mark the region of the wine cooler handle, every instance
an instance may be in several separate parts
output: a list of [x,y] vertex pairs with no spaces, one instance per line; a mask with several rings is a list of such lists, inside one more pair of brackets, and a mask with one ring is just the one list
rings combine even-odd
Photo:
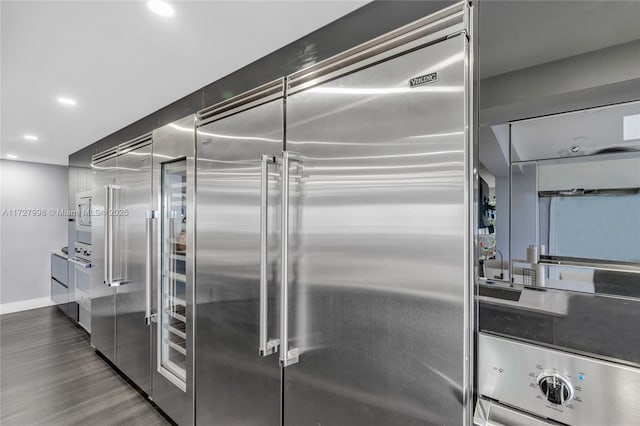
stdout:
[[153,261],[153,222],[157,215],[155,210],[147,210],[145,216],[145,229],[146,247],[145,270],[145,322],[149,327],[155,319],[155,315],[152,314],[152,297]]
[[261,185],[260,190],[261,199],[260,210],[260,276],[259,323],[259,355],[265,357],[278,351],[279,339],[269,339],[268,332],[268,287],[267,266],[268,258],[267,254],[268,244],[268,203],[269,199],[268,194],[269,179],[268,177],[269,165],[275,163],[274,156],[262,155],[261,158],[260,181]]
[[289,348],[288,299],[288,251],[289,229],[289,183],[290,161],[296,159],[297,155],[283,150],[282,157],[282,185],[281,189],[282,193],[281,234],[281,264],[282,268],[281,273],[281,311],[280,316],[281,326],[280,335],[281,339],[280,356],[279,360],[282,367],[286,367],[298,363],[299,359],[298,348]]

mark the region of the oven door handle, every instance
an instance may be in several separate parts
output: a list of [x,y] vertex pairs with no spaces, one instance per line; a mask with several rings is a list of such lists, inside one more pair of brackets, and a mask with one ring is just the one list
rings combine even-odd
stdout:
[[68,262],[72,263],[83,268],[91,268],[92,266],[91,262],[81,260],[70,258],[68,258]]

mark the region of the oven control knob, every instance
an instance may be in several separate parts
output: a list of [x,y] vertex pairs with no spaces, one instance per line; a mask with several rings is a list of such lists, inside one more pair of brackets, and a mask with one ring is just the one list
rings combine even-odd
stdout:
[[538,380],[538,386],[549,402],[557,405],[561,405],[572,399],[574,395],[573,387],[568,379],[556,373],[543,373]]

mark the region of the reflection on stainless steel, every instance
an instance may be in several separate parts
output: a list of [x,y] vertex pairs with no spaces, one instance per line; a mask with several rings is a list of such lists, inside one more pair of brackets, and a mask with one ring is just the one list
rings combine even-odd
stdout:
[[447,132],[443,133],[435,133],[420,135],[410,136],[406,137],[409,139],[413,139],[434,138],[446,137],[455,136],[461,136],[465,133],[463,132]]
[[[546,246],[548,254],[541,259],[538,274],[547,287],[631,296],[640,294],[640,287],[622,275],[618,281],[614,275],[607,276],[607,285],[599,285],[598,271],[629,272],[640,272],[640,197],[637,189],[640,185],[640,156],[631,149],[611,149],[622,142],[618,121],[625,114],[640,109],[640,103],[632,102],[594,110],[587,110],[516,122],[511,124],[512,160],[519,160],[513,164],[511,175],[511,261],[522,258],[523,248],[530,244]],[[592,150],[581,149],[569,154],[557,153],[558,146],[547,142],[536,143],[550,128],[558,134],[557,138],[566,138],[577,132],[581,135],[588,134]],[[590,268],[591,277],[573,272],[571,268]],[[609,148],[593,150],[594,144],[603,144]]]
[[268,287],[269,283],[268,274],[268,243],[269,237],[268,233],[269,217],[269,166],[275,163],[275,157],[263,154],[261,155],[260,184],[260,195],[261,199],[260,206],[260,275],[259,340],[259,354],[262,356],[267,356],[277,351],[281,339],[269,339],[268,314],[269,310]]
[[281,294],[280,305],[281,309],[280,314],[280,365],[283,367],[288,367],[299,362],[299,352],[297,346],[290,349],[289,342],[289,252],[289,240],[291,227],[290,220],[290,169],[292,165],[299,167],[300,165],[299,155],[285,151],[282,153],[281,166],[282,173],[281,192],[281,214],[282,218],[281,225],[281,284],[280,288]]
[[342,145],[347,146],[351,145],[358,146],[374,146],[378,147],[387,145],[395,147],[405,145],[413,145],[416,143],[421,144],[424,142],[420,141],[414,142],[415,139],[421,139],[457,137],[464,135],[464,132],[459,131],[457,132],[429,133],[429,134],[414,135],[406,136],[395,141],[391,142],[378,141],[368,144],[366,141],[354,143],[346,141],[340,141],[318,140],[313,141],[309,140],[301,141],[295,141],[297,144],[302,145],[318,144],[323,145]]
[[602,261],[568,257],[558,256],[541,256],[540,263],[548,265],[563,265],[582,268],[595,269],[619,272],[633,272],[640,273],[640,264],[610,261]]
[[[193,126],[183,126],[179,125],[176,123],[169,123],[167,126],[173,129],[193,134],[194,131]],[[169,158],[170,158],[170,156],[166,156]]]
[[[510,246],[511,284],[520,292],[515,299],[505,285],[481,285],[479,291],[479,326],[481,331],[478,370],[479,393],[493,400],[494,415],[482,411],[483,400],[479,399],[477,413],[480,421],[528,424],[537,424],[517,410],[527,411],[541,417],[571,425],[594,424],[634,424],[639,422],[640,352],[636,328],[640,316],[638,275],[638,263],[633,260],[639,240],[636,236],[639,229],[637,188],[640,184],[637,153],[629,152],[602,153],[586,156],[587,149],[574,150],[572,155],[540,135],[552,129],[567,133],[562,121],[564,115],[512,123],[512,163],[510,169]],[[535,270],[537,284],[544,282],[545,288],[520,287],[527,270]],[[566,120],[581,132],[592,125],[583,117],[583,125],[573,117]],[[535,255],[523,260],[529,245],[542,248],[539,262]],[[615,140],[611,131],[609,136],[597,140]],[[523,131],[534,127],[538,130],[528,134]],[[500,403],[518,408],[515,412]],[[492,337],[482,333],[491,333],[502,337]]]
[[[519,289],[520,297],[516,300],[506,299],[494,293],[488,296],[482,295],[482,290],[478,299],[484,304],[480,306],[493,305],[499,307],[509,307],[519,311],[523,311],[548,314],[556,316],[564,316],[568,315],[570,295],[562,291],[543,291],[533,288],[524,287]],[[481,284],[482,287],[505,288],[498,284],[486,285]]]
[[70,258],[69,257],[68,261],[82,268],[90,268],[91,266],[91,262],[89,261],[84,261],[80,259]]
[[439,71],[439,82],[409,96],[394,96],[409,89],[398,87],[399,75],[416,76],[430,64],[441,63],[464,52],[464,39],[454,38],[290,95],[287,100],[287,149],[300,154],[301,178],[291,180],[289,259],[289,345],[299,349],[299,363],[285,368],[284,424],[386,424],[463,423],[464,308],[464,269],[465,177],[465,97],[463,92],[464,62],[454,61]]
[[[104,284],[110,281],[110,265],[108,258],[111,251],[110,246],[109,229],[107,225],[110,221],[106,215],[102,217],[95,217],[91,224],[92,230],[92,254],[95,262],[91,270],[91,344],[112,362],[116,362],[115,346],[115,289]],[[96,155],[92,162],[93,175],[92,190],[92,206],[97,211],[105,211],[109,209],[111,192],[109,186],[115,184],[117,180],[117,167],[116,149],[109,155]]]
[[315,87],[307,90],[310,93],[322,94],[353,95],[359,96],[366,95],[374,95],[411,94],[418,95],[426,92],[433,93],[447,93],[464,92],[464,86],[437,86],[433,87],[421,87],[417,88],[399,87],[371,88],[351,88],[329,87]]
[[[93,207],[97,210],[105,211],[104,219],[97,217],[92,222],[94,268],[92,268],[91,310],[92,344],[99,350],[144,391],[150,394],[151,388],[150,366],[148,360],[150,341],[148,330],[144,325],[145,269],[144,257],[146,250],[142,233],[143,227],[144,211],[150,204],[151,138],[146,135],[120,145],[109,155],[98,154],[94,156],[93,165],[94,170]],[[117,215],[116,210],[126,211],[127,215]]]
[[146,248],[144,230],[145,211],[149,208],[151,201],[150,187],[151,183],[151,140],[147,139],[144,143],[125,152],[117,157],[118,166],[119,208],[127,210],[127,215],[118,218],[119,224],[115,233],[117,248],[121,255],[118,262],[120,271],[119,278],[126,283],[118,287],[116,294],[116,365],[122,371],[142,389],[147,393],[151,393],[151,373],[147,355],[150,350],[150,340],[149,331],[145,324],[145,262]]
[[197,132],[198,135],[214,137],[218,139],[224,139],[240,141],[240,142],[245,141],[260,141],[277,143],[281,143],[282,141],[276,139],[256,136],[242,135],[218,134],[205,131],[199,128]]
[[[359,45],[291,75],[288,80],[295,86],[295,91],[305,90],[309,87],[319,85],[336,77],[347,74],[365,66],[370,66],[381,60],[442,39],[446,37],[466,31],[470,20],[470,10],[465,3],[459,2],[430,15],[367,42]],[[455,54],[441,60],[443,61],[456,56]]]
[[[282,80],[269,85],[269,91],[279,86],[281,97],[252,108],[242,102],[243,96],[229,100],[237,109],[224,111],[225,116],[220,119],[214,114],[209,123],[197,129],[197,178],[198,184],[196,262],[197,296],[196,364],[198,380],[196,384],[196,424],[280,425],[281,373],[276,355],[261,358],[258,345],[265,355],[277,350],[279,312],[280,230],[278,166],[260,160],[281,154],[283,147],[283,115]],[[253,94],[248,100],[258,102]]]
[[507,425],[530,426],[550,426],[557,425],[557,423],[549,421],[509,407],[484,398],[478,398],[474,416],[474,426],[488,426]]

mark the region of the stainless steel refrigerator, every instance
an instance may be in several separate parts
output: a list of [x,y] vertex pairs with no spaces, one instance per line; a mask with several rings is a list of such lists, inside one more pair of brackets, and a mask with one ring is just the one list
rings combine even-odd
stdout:
[[200,112],[197,141],[196,360],[196,421],[201,424],[368,425],[466,424],[470,421],[472,225],[473,173],[471,137],[471,90],[469,40],[470,9],[464,2],[287,77],[285,88],[277,81]]
[[279,80],[200,112],[197,134],[197,169],[196,324],[196,424],[277,425],[280,420],[281,374],[276,355],[269,357],[277,348],[279,271],[278,182],[274,158],[281,154],[283,146],[283,81]]
[[195,115],[191,115],[117,147],[93,156],[93,203],[95,216],[91,222],[94,241],[94,264],[91,289],[92,345],[138,386],[166,413],[177,422],[185,425],[193,423],[193,260]]
[[146,250],[144,228],[145,213],[151,203],[151,135],[147,134],[105,152],[95,155],[92,160],[93,176],[93,206],[92,231],[94,259],[91,276],[91,321],[92,327],[91,344],[148,394],[151,390],[151,381],[149,360],[150,340],[149,328],[145,323],[145,302]]

